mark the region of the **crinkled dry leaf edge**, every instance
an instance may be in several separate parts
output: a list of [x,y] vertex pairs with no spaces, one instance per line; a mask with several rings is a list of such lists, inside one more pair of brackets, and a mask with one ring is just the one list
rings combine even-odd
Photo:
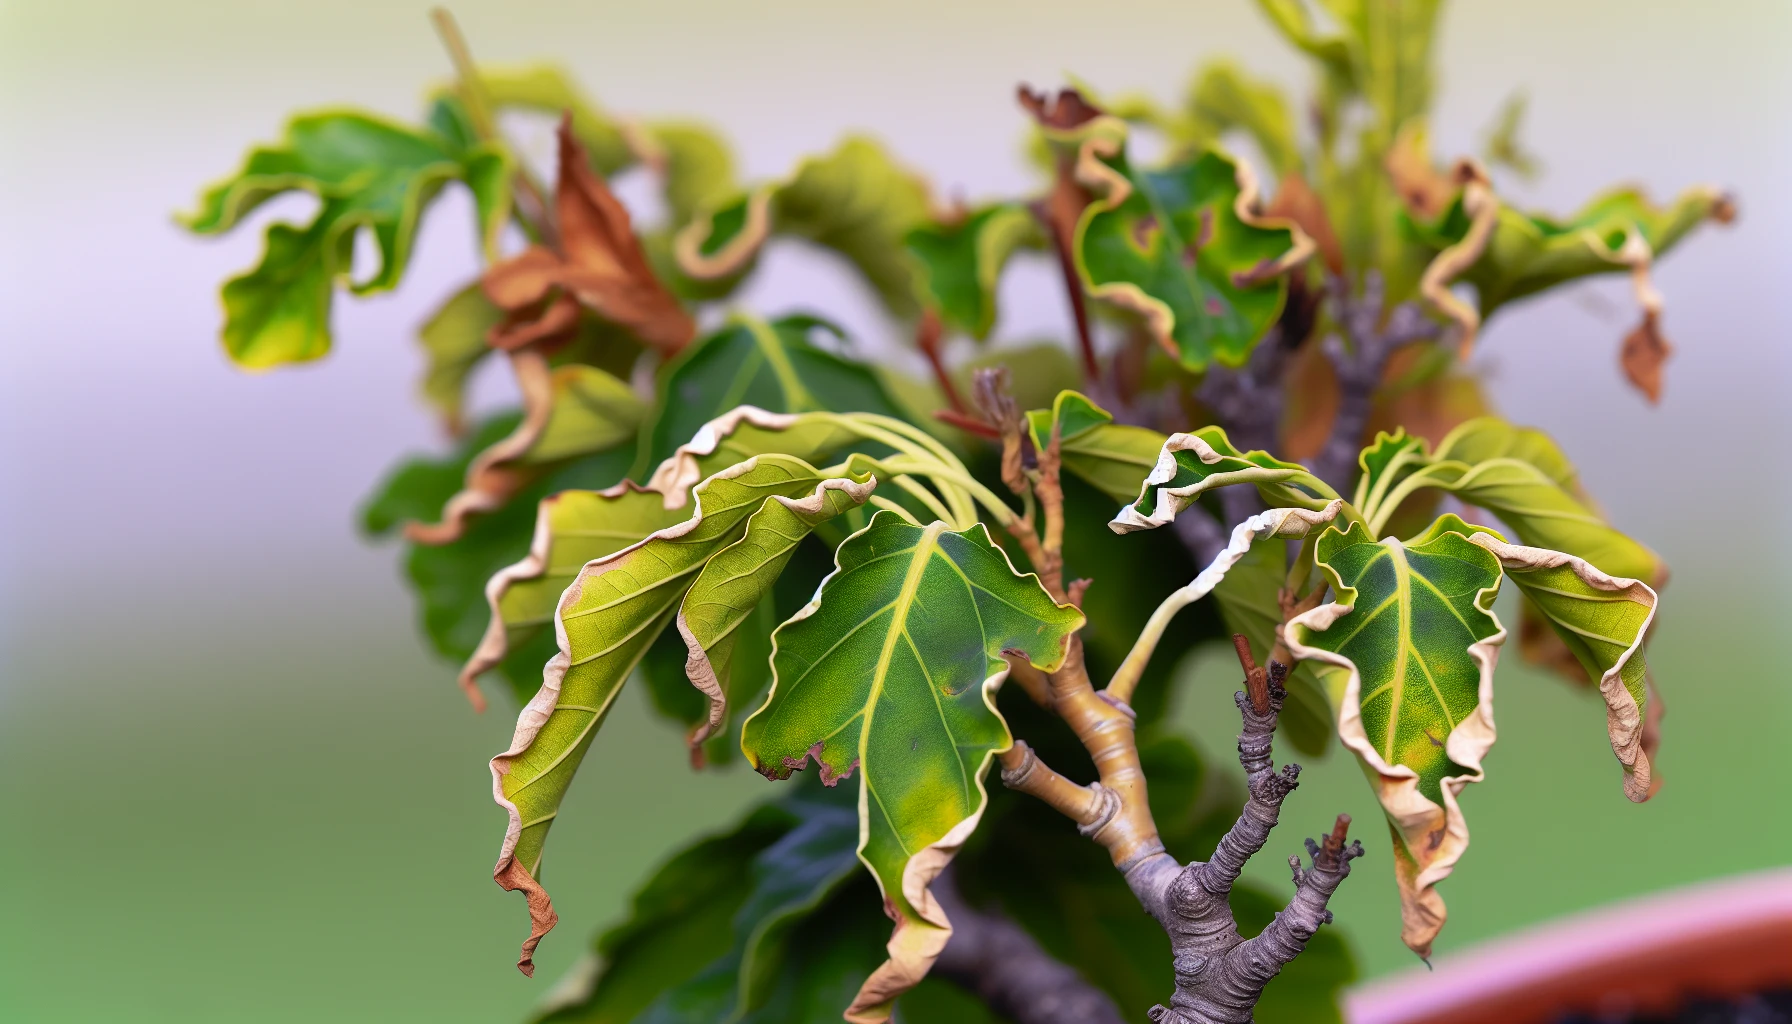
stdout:
[[539,441],[553,414],[552,371],[545,355],[531,349],[508,352],[522,399],[524,418],[512,433],[478,454],[469,465],[462,488],[445,504],[439,521],[430,525],[412,521],[404,526],[404,536],[414,543],[435,546],[449,544],[461,537],[471,516],[491,512],[502,506],[516,489],[516,481],[505,465],[522,457]]
[[1597,686],[1606,704],[1608,732],[1613,752],[1624,770],[1623,788],[1627,798],[1636,803],[1648,800],[1651,791],[1652,766],[1644,744],[1645,714],[1622,680],[1622,673],[1631,658],[1640,652],[1652,627],[1658,600],[1655,590],[1640,580],[1610,576],[1579,557],[1555,550],[1510,544],[1479,531],[1468,539],[1494,554],[1505,568],[1528,569],[1567,567],[1590,586],[1648,607],[1648,612],[1635,640],[1600,678]]
[[[687,620],[682,604],[675,623],[687,647],[686,674],[693,686],[703,693],[709,701],[708,718],[688,736],[688,741],[694,748],[709,738],[722,724],[727,712],[727,699],[719,678],[704,646],[695,636]],[[878,482],[874,476],[861,483],[847,478],[829,478],[819,483],[812,494],[799,500],[771,494],[766,501],[776,501],[799,516],[818,515],[825,508],[828,490],[842,490],[856,503],[862,504],[876,488]],[[735,545],[746,543],[744,535]]]
[[1448,876],[1469,845],[1469,835],[1457,795],[1470,783],[1484,780],[1482,760],[1497,738],[1493,710],[1493,678],[1499,650],[1508,633],[1490,606],[1499,589],[1498,583],[1477,595],[1476,604],[1495,622],[1495,633],[1466,647],[1479,668],[1477,708],[1453,729],[1445,742],[1445,755],[1468,772],[1443,778],[1440,787],[1445,806],[1441,808],[1419,790],[1417,773],[1405,765],[1389,765],[1372,746],[1361,719],[1361,676],[1355,664],[1345,656],[1299,643],[1300,629],[1323,632],[1354,607],[1333,601],[1296,616],[1284,627],[1284,639],[1294,657],[1346,669],[1348,676],[1337,710],[1339,739],[1374,773],[1371,784],[1402,845],[1417,867],[1417,872],[1395,871],[1402,899],[1402,941],[1422,957],[1428,957],[1433,941],[1445,922],[1448,912],[1435,886]]
[[[559,650],[544,666],[542,685],[519,713],[510,747],[490,760],[494,801],[507,812],[508,822],[493,876],[505,890],[522,889],[528,897],[532,931],[523,946],[517,966],[526,974],[533,974],[532,953],[542,938],[558,920],[545,891],[528,868],[515,860],[514,854],[523,826],[519,808],[505,795],[503,783],[512,761],[528,750],[554,712],[571,662],[570,644],[563,620],[565,610],[580,597],[586,580],[600,576],[619,561],[653,540],[675,540],[694,531],[703,519],[702,498],[698,497],[690,519],[655,532],[626,548],[587,563],[559,599],[553,620]],[[714,479],[731,479],[753,471],[758,459],[750,458],[714,475]],[[592,715],[593,723],[600,722],[608,705]],[[611,692],[610,701],[621,691],[620,685]]]

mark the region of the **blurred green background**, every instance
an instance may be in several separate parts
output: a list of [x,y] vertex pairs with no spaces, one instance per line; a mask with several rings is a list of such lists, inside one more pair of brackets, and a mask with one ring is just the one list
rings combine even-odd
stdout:
[[[747,772],[694,777],[674,731],[626,695],[561,814],[548,873],[563,924],[543,946],[536,983],[510,966],[527,925],[521,900],[488,881],[502,827],[484,762],[510,735],[507,711],[475,716],[420,641],[392,550],[367,546],[352,529],[356,503],[400,453],[442,445],[415,393],[414,323],[475,266],[464,217],[434,217],[407,286],[395,297],[337,304],[338,351],[318,366],[255,377],[229,369],[217,344],[216,284],[254,258],[256,231],[207,245],[182,237],[168,218],[294,109],[346,102],[409,117],[444,64],[419,3],[0,2],[0,670],[0,1019],[37,1022],[512,1021],[546,990],[670,845],[728,820],[770,785]],[[1786,749],[1792,700],[1783,669],[1788,364],[1792,151],[1792,6],[1773,0],[1680,3],[1613,0],[1459,0],[1443,20],[1439,152],[1470,152],[1510,89],[1530,93],[1529,141],[1548,167],[1518,198],[1563,211],[1613,179],[1635,178],[1661,196],[1707,179],[1738,190],[1741,223],[1697,236],[1660,268],[1669,335],[1679,346],[1662,406],[1650,410],[1619,379],[1614,352],[1632,314],[1621,279],[1503,313],[1475,358],[1505,414],[1555,433],[1618,523],[1663,550],[1675,570],[1651,659],[1669,706],[1661,796],[1641,808],[1623,801],[1596,699],[1506,662],[1488,781],[1463,797],[1475,843],[1444,891],[1452,914],[1438,952],[1608,900],[1792,860]],[[1225,51],[1298,87],[1305,75],[1246,0],[859,4],[693,0],[648,4],[480,3],[454,5],[482,59],[560,58],[616,110],[701,115],[728,129],[751,176],[772,176],[849,128],[874,129],[945,190],[972,197],[1025,185],[1012,87],[1076,72],[1104,89],[1142,88],[1173,98],[1197,58]],[[1355,766],[1337,756],[1309,767],[1259,874],[1285,885],[1278,861],[1341,809],[1357,815],[1372,851],[1334,905],[1371,975],[1410,967],[1374,803]],[[890,333],[857,287],[820,259],[780,251],[745,302],[769,313],[798,303],[836,313],[874,343]],[[1230,764],[1234,672],[1218,650],[1191,660],[1177,716],[1216,761]],[[1015,281],[1003,338],[1062,332],[1062,302],[1042,268]],[[501,379],[479,382],[482,408],[505,401]]]

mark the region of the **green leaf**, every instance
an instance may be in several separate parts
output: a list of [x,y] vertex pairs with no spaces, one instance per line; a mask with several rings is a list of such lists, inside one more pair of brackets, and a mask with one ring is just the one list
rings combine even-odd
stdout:
[[491,575],[483,590],[490,613],[483,636],[459,674],[462,687],[470,689],[483,673],[498,666],[508,655],[545,630],[551,635],[555,609],[561,596],[586,564],[622,551],[654,533],[690,518],[683,508],[666,509],[663,495],[626,481],[603,491],[566,490],[540,500],[527,556]]
[[1403,908],[1403,940],[1424,957],[1445,920],[1445,905],[1435,889],[1467,848],[1468,832],[1457,798],[1463,787],[1484,777],[1481,761],[1495,740],[1491,678],[1505,631],[1490,609],[1503,577],[1498,558],[1469,539],[1478,530],[1447,514],[1413,542],[1374,541],[1364,523],[1352,523],[1348,532],[1328,531],[1319,537],[1314,558],[1333,588],[1335,601],[1294,617],[1283,630],[1293,655],[1345,670],[1336,691],[1340,739],[1361,760],[1391,825]]
[[[729,953],[731,924],[749,896],[755,868],[763,854],[801,827],[804,804],[793,800],[758,808],[730,832],[705,838],[677,852],[634,894],[626,921],[601,933],[594,945],[596,971],[575,987],[582,990],[535,1018],[541,1024],[631,1024],[666,990],[689,981],[710,962]],[[851,811],[826,807],[825,813],[851,820]]]
[[[817,318],[795,314],[767,323],[742,316],[686,349],[662,374],[654,419],[642,431],[636,475],[645,475],[698,435],[706,425],[743,405],[774,413],[800,413],[814,411],[865,412],[899,418],[902,412],[873,368],[822,349],[807,340],[817,329],[843,338],[840,328]],[[790,452],[809,459],[821,453]]]
[[735,275],[755,261],[766,240],[773,234],[796,236],[834,251],[852,262],[891,312],[904,317],[915,310],[915,276],[903,243],[909,232],[930,220],[930,200],[924,181],[898,164],[876,141],[853,135],[828,155],[805,160],[788,180],[742,194],[700,214],[679,235],[675,248],[682,272],[701,281]]
[[1219,146],[1225,134],[1238,129],[1250,135],[1277,179],[1301,168],[1301,159],[1288,103],[1281,89],[1271,83],[1253,78],[1233,61],[1221,59],[1203,65],[1190,87],[1185,106],[1195,138],[1207,146]]
[[[782,802],[798,819],[797,826],[753,859],[744,886],[746,897],[731,922],[732,942],[725,952],[689,981],[664,993],[637,1022],[641,1024],[680,1024],[687,1021],[735,1021],[764,1008],[785,971],[787,957],[795,948],[809,944],[806,919],[857,875],[858,815],[850,802],[829,795],[805,801],[789,800]],[[832,1019],[837,1020],[844,1000],[832,1007]]]
[[1667,569],[1657,554],[1610,526],[1581,496],[1574,468],[1555,444],[1539,430],[1516,427],[1495,417],[1481,417],[1462,423],[1442,440],[1433,454],[1421,439],[1407,437],[1398,429],[1394,435],[1381,434],[1360,458],[1365,471],[1358,485],[1358,502],[1372,531],[1379,534],[1404,502],[1423,489],[1434,488],[1453,493],[1464,502],[1493,512],[1527,545],[1574,554],[1615,575],[1641,579],[1658,585],[1666,579]]
[[532,951],[557,917],[538,880],[543,843],[570,781],[623,682],[659,633],[668,624],[705,561],[739,537],[747,518],[772,496],[794,497],[830,485],[815,469],[799,459],[768,454],[732,467],[701,483],[694,491],[695,508],[689,520],[656,532],[613,555],[586,563],[556,604],[555,627],[561,651],[546,666],[541,687],[522,711],[509,749],[492,759],[494,796],[510,817],[494,877],[507,889],[520,889],[528,895],[533,927],[518,966],[532,972]]
[[509,67],[481,65],[478,69],[481,89],[495,111],[514,110],[532,111],[557,118],[566,113],[571,113],[573,133],[585,148],[594,170],[607,177],[633,165],[639,159],[621,124],[584,92],[564,68],[550,63]]
[[1020,203],[997,203],[970,212],[955,223],[927,223],[908,232],[905,245],[920,267],[917,283],[920,304],[938,312],[944,325],[980,340],[987,338],[996,321],[998,280],[1010,257],[1019,247],[1036,248],[1043,246],[1045,238],[1033,214]]
[[646,408],[627,383],[596,367],[573,363],[552,367],[544,356],[535,350],[511,353],[511,364],[524,400],[525,414],[513,432],[480,452],[469,464],[462,488],[445,502],[434,522],[419,521],[406,526],[407,538],[426,544],[447,544],[463,534],[471,522],[510,503],[520,489],[555,465],[574,458],[631,446]]
[[[472,520],[460,538],[444,546],[410,544],[403,563],[419,607],[423,630],[438,654],[459,664],[472,656],[488,626],[487,580],[526,553],[539,499],[561,488],[602,488],[614,484],[626,474],[629,461],[611,452],[574,460],[553,469],[523,488],[510,502],[490,514]],[[364,506],[362,525],[371,536],[387,535],[405,522],[431,519],[458,489],[470,462],[480,452],[514,430],[519,418],[512,413],[485,421],[446,458],[420,458],[405,462],[393,472]],[[518,638],[497,665],[515,692],[519,706],[540,686],[542,665],[554,650],[551,630]]]
[[[708,719],[691,737],[693,745],[724,729],[731,700],[756,695],[732,685],[734,653],[751,615],[765,604],[775,583],[801,543],[818,525],[865,503],[873,488],[844,480],[828,480],[801,500],[774,495],[749,517],[741,538],[715,555],[704,566],[681,605],[676,624],[689,652],[685,670],[691,683],[708,697]],[[760,678],[749,671],[748,679]]]
[[1648,697],[1647,669],[1643,649],[1656,608],[1657,595],[1645,582],[1606,575],[1583,559],[1557,551],[1509,544],[1480,532],[1470,539],[1496,555],[1505,573],[1530,600],[1529,606],[1544,616],[1602,694],[1607,706],[1608,736],[1624,773],[1624,791],[1630,800],[1641,803],[1651,794],[1652,768],[1642,740]]
[[889,945],[891,960],[868,979],[849,1012],[874,1019],[932,963],[950,934],[950,924],[924,892],[976,824],[987,801],[982,778],[994,753],[1012,743],[1005,724],[993,707],[993,691],[1006,676],[1005,649],[1049,671],[1061,664],[1070,635],[1084,623],[1079,610],[1055,604],[1033,576],[1019,576],[981,524],[959,534],[938,523],[918,528],[882,511],[836,551],[838,570],[824,584],[813,603],[774,634],[774,689],[743,729],[743,749],[756,769],[780,779],[814,758],[826,783],[861,771],[860,856],[877,878],[898,928]]
[[1078,161],[1078,177],[1096,196],[1077,224],[1074,247],[1078,272],[1089,294],[1140,314],[1151,336],[1191,370],[1203,370],[1212,362],[1238,367],[1281,314],[1287,295],[1286,271],[1306,258],[1313,244],[1291,227],[1257,223],[1249,212],[1256,190],[1247,167],[1214,150],[1155,170],[1134,169],[1126,155],[1123,136],[1096,133],[1085,143]]
[[1335,80],[1354,86],[1357,78],[1357,65],[1349,42],[1341,35],[1322,33],[1312,16],[1305,0],[1258,0],[1258,4],[1274,25],[1290,43],[1317,62],[1328,76]]
[[322,357],[331,345],[329,317],[335,283],[349,278],[356,234],[364,228],[371,233],[380,254],[379,266],[368,279],[348,282],[355,295],[390,290],[401,280],[424,209],[448,181],[463,181],[474,191],[480,237],[490,246],[509,214],[510,156],[496,145],[467,146],[464,139],[445,136],[432,129],[415,129],[359,112],[325,111],[293,117],[280,144],[252,149],[240,171],[206,191],[196,212],[182,219],[197,234],[227,232],[269,198],[294,190],[309,192],[320,200],[315,217],[304,228],[279,222],[269,226],[262,261],[256,268],[227,282],[222,290],[226,316],[223,338],[227,352],[241,366],[258,369]]
[[1256,486],[1265,501],[1273,505],[1319,510],[1338,497],[1331,488],[1298,464],[1279,460],[1262,451],[1240,452],[1232,446],[1222,427],[1205,427],[1191,434],[1176,433],[1166,440],[1134,503],[1123,506],[1109,525],[1116,532],[1125,533],[1156,528],[1170,522],[1202,494],[1228,485],[1249,484]]
[[663,192],[671,224],[678,225],[688,224],[699,211],[726,200],[739,190],[732,153],[721,137],[705,125],[686,122],[659,122],[647,125],[643,131],[655,149],[653,160],[660,172],[664,183]]
[[1137,496],[1148,473],[1156,464],[1166,439],[1161,433],[1141,427],[1115,424],[1112,415],[1077,391],[1061,391],[1050,410],[1033,410],[1028,413],[1029,432],[1036,451],[1048,448],[1054,425],[1059,432],[1063,466],[1114,499],[1125,501]]
[[453,433],[461,429],[466,381],[480,362],[494,351],[487,343],[487,333],[502,320],[503,314],[485,295],[479,282],[475,281],[455,293],[427,320],[418,333],[428,361],[421,389],[424,399],[441,414]]
[[[1669,204],[1658,207],[1636,188],[1619,188],[1600,194],[1566,219],[1539,213],[1526,214],[1505,205],[1500,208],[1497,224],[1482,256],[1458,279],[1474,286],[1480,315],[1485,320],[1503,305],[1573,280],[1604,273],[1629,272],[1634,262],[1621,252],[1633,232],[1643,240],[1652,259],[1661,257],[1698,225],[1709,219],[1727,222],[1735,215],[1732,203],[1723,192],[1710,187],[1691,187]],[[1472,219],[1464,210],[1461,195],[1431,224],[1407,220],[1416,239],[1438,251],[1464,239]]]

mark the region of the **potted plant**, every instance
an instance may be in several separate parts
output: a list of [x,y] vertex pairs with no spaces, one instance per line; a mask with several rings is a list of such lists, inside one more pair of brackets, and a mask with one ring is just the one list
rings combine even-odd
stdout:
[[[1341,815],[1291,861],[1297,895],[1285,905],[1237,879],[1266,843],[1300,768],[1275,763],[1274,745],[1318,755],[1335,739],[1358,759],[1386,814],[1392,844],[1371,843],[1399,884],[1405,942],[1423,958],[1447,918],[1440,888],[1469,846],[1462,796],[1494,741],[1495,662],[1506,640],[1600,693],[1625,797],[1648,799],[1660,713],[1644,654],[1666,568],[1651,550],[1611,526],[1548,435],[1495,418],[1461,359],[1502,306],[1594,273],[1632,276],[1640,322],[1618,347],[1621,371],[1653,400],[1668,354],[1652,263],[1701,222],[1734,216],[1725,194],[1695,187],[1666,205],[1615,189],[1566,218],[1518,211],[1502,199],[1488,167],[1525,168],[1512,107],[1482,160],[1435,161],[1426,134],[1435,3],[1261,3],[1276,28],[1313,62],[1318,83],[1303,132],[1281,92],[1225,61],[1202,68],[1180,107],[1076,87],[1017,93],[1042,175],[1036,194],[949,205],[873,140],[855,135],[774,182],[739,182],[723,139],[703,125],[613,117],[555,69],[479,67],[446,13],[435,16],[456,72],[416,124],[340,109],[302,115],[204,195],[186,223],[200,233],[228,232],[270,196],[301,188],[321,200],[309,223],[270,225],[261,263],[223,285],[225,349],[243,366],[267,368],[325,356],[337,285],[361,295],[397,287],[428,204],[450,183],[469,189],[487,266],[424,325],[425,395],[462,443],[454,456],[402,465],[367,506],[370,532],[403,532],[427,630],[476,708],[493,688],[519,709],[512,744],[491,760],[493,797],[508,819],[493,877],[529,905],[521,969],[558,920],[540,871],[549,828],[617,693],[632,681],[684,726],[694,768],[744,762],[784,786],[732,829],[677,851],[638,892],[628,920],[598,935],[595,960],[540,1009],[541,1020],[945,1020],[1210,1022],[1339,1019],[1338,994],[1355,970],[1325,905],[1365,849]],[[931,380],[868,360],[823,316],[724,310],[767,247],[787,238],[822,248],[852,265],[911,337]],[[1162,720],[1175,658],[1198,643],[1231,640],[1240,663],[1242,793],[1227,792]],[[1003,270],[1029,252],[1053,261],[1065,286],[1065,344],[953,364],[945,341],[991,333]],[[466,424],[461,393],[474,367],[501,358],[513,370],[520,410]],[[519,160],[502,126],[519,112],[559,119],[551,176]],[[639,166],[658,182],[665,217],[639,223],[607,180]],[[370,276],[350,278],[350,254],[364,228],[380,254]],[[1507,584],[1524,596],[1511,627],[1490,609]],[[1161,163],[1136,157],[1145,130],[1169,143]],[[1237,132],[1253,140],[1261,168],[1224,148]]]

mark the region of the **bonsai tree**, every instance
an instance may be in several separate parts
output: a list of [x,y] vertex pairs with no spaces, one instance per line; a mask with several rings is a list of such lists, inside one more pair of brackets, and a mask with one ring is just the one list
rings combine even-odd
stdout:
[[[613,117],[555,69],[476,67],[447,14],[434,15],[456,70],[417,125],[341,109],[302,115],[202,198],[185,223],[201,234],[230,231],[271,195],[305,189],[320,200],[309,224],[270,224],[261,263],[223,285],[225,350],[244,367],[267,368],[325,356],[337,285],[363,295],[399,284],[421,216],[451,182],[470,190],[486,266],[423,325],[424,396],[462,443],[454,455],[402,465],[366,506],[371,533],[403,532],[426,631],[477,708],[491,686],[520,708],[512,743],[491,761],[493,796],[508,818],[493,877],[526,898],[531,924],[519,968],[558,921],[542,877],[546,838],[582,759],[630,680],[684,728],[694,769],[744,761],[781,787],[734,828],[677,851],[637,893],[629,919],[595,940],[602,960],[539,1019],[606,1021],[962,1020],[1223,1022],[1339,1019],[1334,995],[1355,971],[1326,905],[1364,851],[1341,814],[1290,861],[1295,895],[1284,901],[1239,880],[1271,835],[1300,767],[1274,764],[1275,742],[1317,756],[1335,737],[1357,757],[1386,814],[1407,946],[1426,957],[1447,916],[1439,888],[1469,847],[1463,798],[1495,740],[1494,667],[1509,633],[1492,602],[1508,582],[1521,593],[1520,648],[1598,692],[1626,797],[1648,798],[1661,707],[1643,653],[1666,569],[1655,553],[1611,526],[1546,434],[1497,419],[1464,362],[1485,320],[1506,304],[1596,273],[1631,274],[1642,318],[1620,347],[1622,372],[1653,401],[1668,352],[1651,263],[1701,221],[1734,215],[1727,197],[1697,188],[1660,207],[1632,189],[1604,193],[1567,218],[1520,212],[1502,201],[1489,169],[1525,171],[1516,104],[1502,111],[1483,161],[1435,162],[1426,145],[1436,3],[1259,0],[1278,30],[1313,61],[1316,85],[1302,132],[1280,90],[1223,61],[1203,67],[1178,105],[1077,87],[1018,95],[1042,178],[1037,195],[947,205],[876,142],[855,135],[776,182],[740,183],[723,140],[701,124]],[[858,273],[931,370],[927,382],[866,359],[836,324],[807,311],[764,319],[726,304],[768,247],[791,242],[831,251]],[[1198,644],[1230,639],[1241,665],[1239,757],[1247,785],[1236,794],[1162,723],[1177,660]],[[993,332],[1004,269],[1028,257],[1052,261],[1066,286],[1064,343],[964,355]],[[468,424],[461,405],[466,378],[489,358],[509,363],[521,410]],[[505,141],[506,122],[533,115],[559,119],[552,186]],[[657,181],[661,214],[647,221],[617,201],[609,180],[638,168]],[[1169,143],[1160,164],[1134,162],[1132,136],[1149,129]],[[378,246],[377,267],[355,280],[348,257],[364,229]],[[1243,137],[1261,157],[1255,167],[1226,148]]]

